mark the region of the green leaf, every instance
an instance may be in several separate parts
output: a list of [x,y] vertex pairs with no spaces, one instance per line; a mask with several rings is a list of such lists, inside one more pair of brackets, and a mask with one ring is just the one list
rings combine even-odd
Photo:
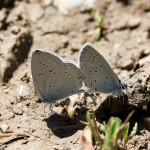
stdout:
[[95,20],[96,22],[99,26],[103,24],[104,21],[104,17],[101,15],[100,14],[97,10],[95,13]]
[[101,36],[101,28],[97,28],[94,33],[95,38],[98,42],[100,40]]
[[129,136],[129,138],[130,138],[134,137],[137,131],[138,124],[136,122],[131,133]]
[[94,121],[92,117],[91,119],[91,115],[89,111],[87,111],[86,115],[86,119],[89,124],[90,128],[92,132],[93,136],[97,142],[98,142],[100,147],[101,147],[101,143],[98,135],[99,133],[98,134],[94,123]]
[[103,121],[103,125],[102,123],[99,129],[101,131],[105,133],[107,130],[107,126],[105,121]]
[[128,135],[130,123],[128,122],[126,125],[126,126],[122,134],[122,138],[125,139],[129,138],[128,137]]
[[122,123],[120,119],[116,117],[114,118],[115,117],[111,117],[108,123],[109,123],[109,125],[106,135],[104,142],[104,145],[111,145],[112,143],[112,139],[113,141],[114,137],[115,139],[119,130],[119,126],[120,127]]

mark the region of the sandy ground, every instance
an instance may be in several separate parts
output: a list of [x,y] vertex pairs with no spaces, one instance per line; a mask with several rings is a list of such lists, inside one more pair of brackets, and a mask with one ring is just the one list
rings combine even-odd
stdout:
[[[61,114],[62,108],[60,105],[54,106],[57,114],[51,112],[49,104],[41,103],[36,98],[31,73],[31,58],[33,49],[44,49],[49,50],[58,54],[65,59],[75,61],[77,64],[78,52],[84,43],[89,43],[101,53],[109,63],[118,76],[121,81],[128,84],[128,101],[124,102],[117,101],[99,100],[101,103],[96,111],[97,119],[101,121],[106,120],[113,115],[121,117],[124,120],[129,112],[134,108],[136,112],[130,121],[132,126],[136,122],[138,122],[138,130],[137,135],[126,144],[126,148],[133,150],[143,149],[147,150],[150,149],[150,121],[148,121],[150,116],[150,4],[149,0],[113,0],[103,0],[95,2],[95,7],[104,17],[104,26],[101,38],[98,42],[93,35],[97,27],[93,15],[88,9],[87,5],[83,4],[76,8],[70,6],[71,9],[65,8],[63,10],[59,8],[61,2],[56,3],[46,0],[42,1],[38,0],[18,1],[9,0],[4,2],[0,2],[0,75],[1,79],[0,94],[0,126],[1,130],[0,135],[0,149],[13,150],[71,150],[80,149],[80,135],[79,130],[83,130],[85,126],[81,124],[79,120],[85,120],[85,114],[86,110],[79,111],[75,117],[71,117],[66,114]],[[141,66],[135,65],[139,63]]]

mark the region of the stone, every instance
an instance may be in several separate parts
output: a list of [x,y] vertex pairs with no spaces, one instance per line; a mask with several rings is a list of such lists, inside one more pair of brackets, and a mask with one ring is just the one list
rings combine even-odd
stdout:
[[20,102],[19,104],[18,102],[17,107],[16,105],[13,109],[13,112],[18,115],[22,115],[23,113],[23,108]]
[[[27,9],[29,19],[34,22],[38,21],[38,19],[39,19],[43,16],[44,12],[42,8],[39,4],[31,4],[27,6]],[[31,10],[32,8],[32,11],[28,11],[29,10]]]
[[129,28],[137,28],[141,23],[141,19],[139,18],[133,18],[129,20],[127,24]]
[[2,124],[0,127],[1,131],[4,133],[6,133],[8,131],[9,127],[9,125],[7,124]]
[[130,59],[120,59],[118,62],[118,66],[122,69],[130,70],[134,68],[134,61]]
[[9,113],[8,111],[5,117],[5,119],[11,120],[10,119],[15,117],[15,114],[13,112],[9,111]]

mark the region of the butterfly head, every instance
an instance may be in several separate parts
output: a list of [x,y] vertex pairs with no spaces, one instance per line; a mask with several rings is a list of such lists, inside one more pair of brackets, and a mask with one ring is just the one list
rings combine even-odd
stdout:
[[127,84],[125,83],[120,83],[121,89],[127,89]]

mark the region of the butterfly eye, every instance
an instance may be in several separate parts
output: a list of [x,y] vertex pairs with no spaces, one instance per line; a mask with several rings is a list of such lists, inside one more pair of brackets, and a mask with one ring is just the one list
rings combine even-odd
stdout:
[[127,89],[127,84],[123,83],[120,83],[121,88],[123,89]]

